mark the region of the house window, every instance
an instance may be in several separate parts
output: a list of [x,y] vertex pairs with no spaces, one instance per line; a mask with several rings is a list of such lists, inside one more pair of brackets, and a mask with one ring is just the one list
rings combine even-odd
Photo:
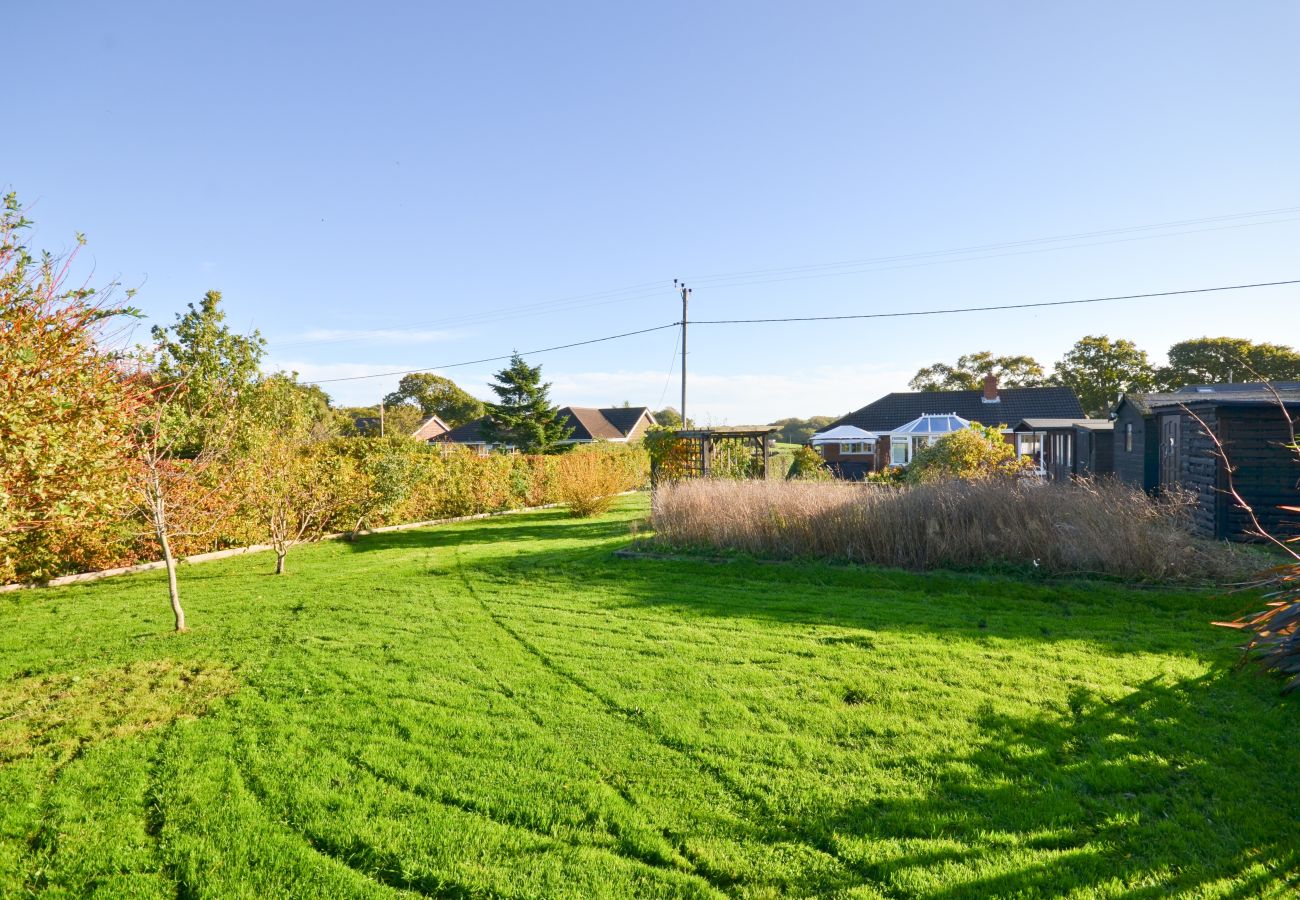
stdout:
[[842,455],[865,454],[869,454],[874,452],[874,442],[849,442],[840,444],[840,452]]
[[1133,433],[1134,431],[1132,423],[1126,423],[1124,427],[1124,448],[1126,452],[1133,452]]
[[905,437],[901,437],[891,440],[891,465],[898,466],[905,466],[909,463],[911,456],[911,447],[910,440]]

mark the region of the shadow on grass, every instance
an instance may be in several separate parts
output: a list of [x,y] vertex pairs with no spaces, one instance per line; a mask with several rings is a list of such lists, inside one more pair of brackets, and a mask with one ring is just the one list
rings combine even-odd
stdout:
[[[1151,681],[1117,702],[1103,704],[1080,692],[1071,697],[1069,713],[1021,718],[985,712],[979,721],[985,740],[968,755],[950,759],[937,780],[917,799],[849,802],[813,822],[787,822],[774,837],[793,837],[852,856],[852,845],[906,847],[915,843],[923,848],[853,868],[868,881],[898,887],[934,867],[957,865],[983,874],[926,896],[1049,896],[1089,888],[1134,897],[1193,894],[1219,880],[1236,879],[1235,890],[1222,896],[1252,896],[1284,886],[1300,890],[1300,859],[1294,793],[1286,787],[1300,779],[1300,763],[1282,722],[1272,730],[1250,726],[1258,716],[1294,717],[1295,706],[1273,696],[1243,696],[1242,685],[1231,676],[1215,675],[1172,684]],[[1013,859],[1017,848],[1038,851],[1040,859],[1026,863]]]
[[462,564],[499,580],[513,577],[549,582],[575,596],[601,585],[591,601],[697,617],[743,617],[802,627],[876,631],[948,633],[959,639],[1010,638],[1029,641],[1082,640],[1115,652],[1172,652],[1232,662],[1235,635],[1207,624],[1253,606],[1251,597],[1178,589],[1133,589],[1107,581],[1038,581],[1004,573],[921,572],[810,561],[768,562],[741,557],[722,562],[705,558],[633,559],[613,557],[613,550],[633,540],[628,527],[636,516],[620,515],[590,520],[574,520],[562,509],[456,525],[366,535],[344,546],[358,553],[518,544],[516,552],[465,557]]
[[[356,552],[369,552],[515,542],[585,542],[623,537],[628,534],[627,520],[623,518],[586,520],[574,519],[565,510],[547,510],[517,515],[509,515],[463,523],[400,531],[363,534],[353,541],[341,540],[341,544]],[[554,552],[542,550],[543,555]]]

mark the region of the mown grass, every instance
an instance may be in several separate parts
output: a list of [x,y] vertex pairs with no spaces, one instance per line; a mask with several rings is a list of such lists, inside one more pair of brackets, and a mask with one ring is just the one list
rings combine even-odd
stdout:
[[1245,606],[1244,598],[1098,584],[1041,585],[1004,577],[872,570],[820,564],[623,559],[612,556],[647,505],[638,496],[599,521],[573,522],[560,510],[296,549],[288,577],[272,577],[269,556],[243,557],[182,570],[192,633],[171,635],[163,583],[156,573],[0,598],[0,897],[34,894],[156,897],[379,896],[1021,896],[1290,895],[1300,874],[1299,701],[1280,698],[1276,681],[1231,672],[1233,636],[1205,624]]

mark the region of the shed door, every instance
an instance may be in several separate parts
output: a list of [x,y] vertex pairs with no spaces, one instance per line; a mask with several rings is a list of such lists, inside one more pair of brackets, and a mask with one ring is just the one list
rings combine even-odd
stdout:
[[1162,489],[1173,488],[1179,485],[1180,416],[1166,416],[1161,418],[1160,482]]

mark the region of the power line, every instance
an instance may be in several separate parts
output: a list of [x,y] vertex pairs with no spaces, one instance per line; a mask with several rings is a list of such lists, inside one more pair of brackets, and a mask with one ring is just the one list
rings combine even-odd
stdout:
[[[1068,250],[1122,243],[1152,240],[1200,233],[1283,223],[1300,220],[1300,216],[1259,222],[1246,222],[1173,232],[1113,238],[1106,240],[1013,250],[995,253],[988,253],[901,263],[894,265],[882,265],[875,263],[866,263],[850,268],[841,267],[840,271],[824,271],[748,280],[716,282],[708,285],[716,290],[722,290],[739,287],[863,274],[977,261]],[[944,255],[947,250],[923,256]]]
[[1071,300],[1034,302],[986,306],[826,316],[738,319],[692,320],[692,324],[702,325],[778,323],[907,317],[1064,306],[1127,300],[1143,299],[1300,284],[1300,279],[1289,280],[1127,295],[1122,295]]
[[[693,283],[709,282],[734,278],[749,278],[768,275],[781,275],[810,270],[852,267],[933,257],[968,254],[1035,244],[1053,243],[1168,228],[1173,228],[1265,216],[1292,215],[1300,212],[1300,205],[1270,209],[1194,218],[1151,224],[1106,229],[945,249],[883,256],[837,262],[752,270],[690,277]],[[1273,224],[1269,222],[1247,224]]]
[[[650,282],[638,285],[553,300],[435,319],[360,330],[347,337],[331,337],[272,343],[269,348],[280,350],[302,347],[366,341],[368,337],[419,328],[463,326],[552,313],[644,299],[658,295],[661,289],[661,282]],[[650,285],[656,286],[657,290],[645,290]]]
[[[511,359],[513,354],[498,356],[432,366],[409,370],[325,379],[303,382],[307,384],[320,384],[388,377],[452,368]],[[578,342],[520,352],[520,355],[531,355],[583,346],[678,327],[679,321],[666,324]]]
[[[1283,286],[1300,284],[1300,279],[1286,280],[1089,298],[1072,300],[1046,301],[982,306],[825,316],[738,319],[692,320],[692,324],[713,325],[805,322],[911,317],[998,311],[1018,309],[1055,307],[1129,300],[1135,300]],[[431,366],[409,370],[308,381],[307,384],[321,384],[389,377],[511,359],[511,354]],[[680,327],[684,323],[680,320],[647,328],[539,349],[525,351],[520,355],[532,355],[583,346]]]
[[[701,275],[688,279],[695,284],[701,283],[720,289],[929,266],[1179,236],[1206,232],[1297,221],[1297,216],[1248,223],[1236,220],[1300,213],[1300,205],[1277,208],[1017,240],[835,262]],[[280,351],[301,347],[350,343],[393,332],[419,328],[473,325],[635,301],[659,296],[667,282],[656,280],[585,294],[417,322],[404,323],[358,331],[354,336],[298,340],[270,344],[270,349]],[[1160,234],[1137,233],[1209,223],[1210,227]],[[1038,246],[1115,235],[1137,235],[1058,246]],[[999,249],[1010,252],[988,253]]]

